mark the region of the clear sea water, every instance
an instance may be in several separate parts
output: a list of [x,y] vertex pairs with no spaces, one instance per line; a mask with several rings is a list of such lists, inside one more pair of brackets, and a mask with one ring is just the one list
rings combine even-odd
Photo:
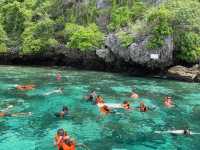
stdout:
[[[0,118],[0,150],[56,150],[57,148],[53,146],[53,139],[57,129],[62,128],[66,129],[68,133],[71,137],[75,138],[78,143],[83,143],[88,146],[90,150],[200,150],[200,135],[184,136],[177,136],[166,134],[155,134],[154,131],[158,130],[162,130],[190,128],[195,132],[200,132],[200,84],[196,83],[189,83],[158,79],[134,77],[117,74],[89,71],[83,71],[45,68],[23,67],[1,66],[0,69],[0,111],[10,105],[15,106],[7,112],[13,113],[20,112],[32,112],[34,115],[27,117],[14,117]],[[121,103],[125,100],[131,101],[132,106],[136,107],[140,101],[143,101],[151,107],[156,106],[159,107],[153,111],[142,113],[136,110],[130,111],[118,111],[117,113],[104,116],[100,115],[97,107],[83,100],[83,96],[94,88],[98,94],[103,96],[107,103]],[[64,119],[56,118],[53,113],[60,111],[63,105],[67,105],[70,110],[70,115]],[[167,95],[172,96],[177,107],[168,109],[163,106],[163,97]],[[14,87],[18,84],[36,84],[36,89],[31,91],[17,91]],[[48,96],[44,96],[45,93],[60,87],[64,87],[64,94],[53,94]],[[132,89],[140,95],[140,99],[130,99],[129,96]],[[62,81],[55,80],[56,72],[60,72],[62,76]],[[81,150],[84,148],[76,148]]]

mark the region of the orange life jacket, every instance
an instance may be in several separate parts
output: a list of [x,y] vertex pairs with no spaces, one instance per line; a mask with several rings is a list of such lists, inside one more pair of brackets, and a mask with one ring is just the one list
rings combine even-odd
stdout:
[[63,143],[62,146],[63,150],[75,150],[75,143],[74,143],[70,145]]

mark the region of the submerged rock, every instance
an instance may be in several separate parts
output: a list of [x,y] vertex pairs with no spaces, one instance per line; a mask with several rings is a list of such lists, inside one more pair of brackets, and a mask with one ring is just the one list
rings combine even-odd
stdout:
[[168,73],[167,71],[169,77],[176,79],[187,81],[195,81],[200,82],[200,66],[198,65],[196,65],[190,68],[185,67],[181,66],[175,66],[168,69]]

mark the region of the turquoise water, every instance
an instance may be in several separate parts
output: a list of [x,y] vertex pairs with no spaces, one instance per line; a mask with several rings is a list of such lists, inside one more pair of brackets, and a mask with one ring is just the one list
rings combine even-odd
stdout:
[[[33,112],[32,116],[26,117],[0,118],[0,150],[57,150],[53,145],[53,138],[58,128],[65,128],[70,136],[76,139],[77,143],[83,143],[88,146],[91,150],[200,150],[200,135],[186,136],[160,135],[153,132],[157,130],[166,130],[174,128],[181,129],[188,127],[195,132],[200,132],[200,84],[194,83],[188,83],[158,79],[131,77],[118,74],[88,71],[66,70],[46,68],[18,67],[0,66],[0,111],[10,105],[15,106],[8,111],[12,113],[21,112]],[[98,94],[103,96],[107,102],[112,103],[116,102],[120,104],[124,100],[130,100],[133,106],[138,106],[139,101],[143,101],[150,106],[159,106],[156,110],[143,113],[136,111],[119,111],[118,113],[109,115],[104,117],[100,115],[97,107],[83,100],[83,96],[94,88]],[[60,110],[64,104],[70,108],[70,116],[64,119],[56,118],[53,114]],[[178,107],[168,109],[163,106],[162,98],[167,95],[172,96]],[[18,84],[37,84],[37,89],[30,91],[17,91],[14,87]],[[64,87],[64,94],[56,93],[45,97],[44,94],[59,87]],[[141,97],[136,100],[128,98],[133,87]],[[62,81],[56,81],[55,77],[58,70],[62,75]]]

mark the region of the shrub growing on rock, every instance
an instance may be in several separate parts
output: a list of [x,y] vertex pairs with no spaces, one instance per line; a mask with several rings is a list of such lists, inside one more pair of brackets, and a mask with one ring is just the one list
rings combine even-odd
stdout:
[[23,54],[36,53],[41,53],[48,49],[49,47],[57,45],[59,43],[54,39],[53,34],[54,34],[53,25],[54,25],[53,21],[48,18],[44,18],[46,19],[40,21],[37,23],[33,23],[29,24],[23,33],[22,36],[23,41],[22,46],[22,52]]
[[91,24],[86,27],[74,24],[67,23],[65,27],[65,31],[67,39],[68,40],[67,47],[72,48],[79,49],[82,51],[92,50],[101,46],[101,43],[102,45],[104,35],[103,34],[98,28],[95,24]]
[[0,23],[0,53],[4,53],[8,51],[7,50],[6,43],[5,44],[7,37],[5,31],[4,31],[2,26]]
[[116,34],[120,42],[120,43],[122,46],[123,47],[127,48],[129,46],[135,41],[134,37],[130,34],[126,32],[122,31],[120,31]]

